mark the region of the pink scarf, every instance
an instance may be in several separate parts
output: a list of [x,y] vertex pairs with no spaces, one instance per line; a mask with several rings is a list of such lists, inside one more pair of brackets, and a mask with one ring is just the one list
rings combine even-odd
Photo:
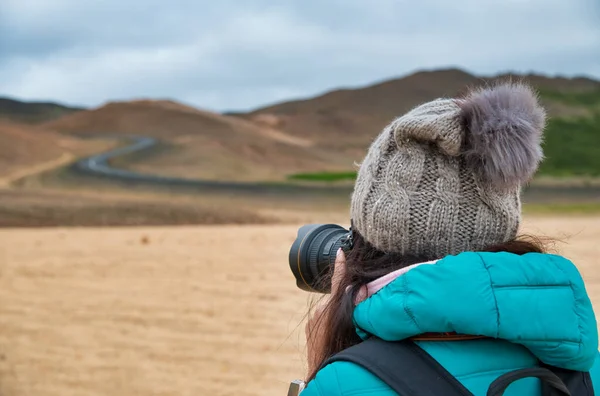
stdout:
[[408,266],[387,274],[361,287],[356,297],[355,301],[355,305],[361,302],[370,297],[377,292],[397,278],[406,273],[410,270],[422,265],[428,265],[436,263],[439,260],[434,260]]

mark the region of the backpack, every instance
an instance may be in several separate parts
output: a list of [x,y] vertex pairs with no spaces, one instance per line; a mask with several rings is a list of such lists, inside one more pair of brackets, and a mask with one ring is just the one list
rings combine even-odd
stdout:
[[[359,365],[378,377],[397,393],[402,396],[474,396],[471,392],[467,389],[429,354],[410,340],[395,342],[388,342],[376,337],[372,337],[335,355],[326,361],[321,368],[336,361],[346,361]],[[594,390],[589,372],[583,372],[567,370],[540,364],[540,367],[520,369],[505,373],[492,382],[487,392],[487,396],[502,396],[509,385],[520,379],[531,377],[538,377],[542,383],[542,396],[594,396]]]

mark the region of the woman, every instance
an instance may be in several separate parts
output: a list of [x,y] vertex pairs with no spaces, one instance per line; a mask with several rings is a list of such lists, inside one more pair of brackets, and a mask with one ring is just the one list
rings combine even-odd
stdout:
[[[543,157],[540,145],[546,114],[528,85],[508,83],[471,92],[461,99],[439,99],[422,105],[390,123],[372,144],[360,168],[351,201],[354,243],[347,256],[339,250],[333,275],[331,296],[313,315],[306,327],[309,368],[308,385],[301,395],[396,395],[380,378],[356,364],[339,361],[324,365],[328,358],[373,336],[388,341],[413,340],[474,395],[485,395],[491,383],[503,373],[543,364],[564,369],[589,372],[592,384],[600,388],[600,366],[598,362],[598,338],[595,316],[580,275],[571,262],[560,256],[549,254],[538,240],[517,236],[521,215],[520,189],[531,179]],[[509,386],[505,395],[541,395],[540,381],[526,378]]]

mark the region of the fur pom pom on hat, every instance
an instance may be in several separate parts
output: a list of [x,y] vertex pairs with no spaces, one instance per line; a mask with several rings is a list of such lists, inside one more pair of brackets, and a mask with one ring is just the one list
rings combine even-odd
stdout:
[[546,115],[532,89],[524,84],[505,83],[472,91],[461,99],[439,99],[420,105],[388,125],[372,144],[360,167],[351,201],[351,215],[355,228],[370,243],[382,251],[418,255],[428,259],[435,259],[465,251],[480,250],[488,246],[508,241],[516,236],[521,217],[520,189],[532,177],[543,157],[541,144]]
[[528,181],[536,171],[543,157],[541,146],[542,132],[545,126],[545,110],[539,105],[537,97],[530,87],[522,84],[504,84],[493,88],[481,89],[471,93],[466,99],[457,101],[461,109],[460,116],[466,131],[464,156],[470,167],[478,172],[481,178],[499,187],[513,187]]

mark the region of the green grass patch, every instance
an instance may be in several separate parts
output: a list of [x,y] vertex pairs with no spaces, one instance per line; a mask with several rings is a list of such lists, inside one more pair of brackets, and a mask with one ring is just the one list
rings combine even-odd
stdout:
[[523,204],[523,210],[524,214],[543,214],[547,215],[558,214],[565,214],[574,215],[579,214],[583,215],[600,214],[600,202],[592,202],[588,203],[546,203],[542,204],[534,203]]
[[592,115],[588,117],[568,118],[550,118],[545,130],[543,147],[546,159],[542,162],[538,174],[558,177],[591,176],[595,177],[600,176],[600,89],[590,91],[576,92],[565,92],[550,90],[540,90],[540,96],[544,99],[565,104],[573,107],[588,108],[592,110]]
[[355,181],[357,173],[354,171],[349,171],[347,172],[328,172],[306,173],[302,173],[291,175],[287,178],[290,180],[304,181],[325,182],[350,181]]
[[544,175],[561,177],[578,176],[600,176],[600,113],[590,117],[571,119],[561,118],[551,119],[546,128],[543,147],[545,158],[540,167],[539,174]]
[[539,92],[541,98],[547,100],[558,102],[572,106],[583,106],[587,107],[600,105],[600,90],[596,90],[579,92],[564,92],[552,90],[545,90],[541,89]]

